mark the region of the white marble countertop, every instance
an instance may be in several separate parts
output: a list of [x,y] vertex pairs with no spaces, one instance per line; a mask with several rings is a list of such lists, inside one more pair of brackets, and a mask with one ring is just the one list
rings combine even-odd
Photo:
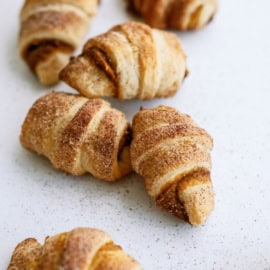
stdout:
[[[18,14],[22,4],[21,0],[0,1],[0,50],[1,54],[0,61],[1,96],[0,103],[0,232],[0,269],[6,269],[15,244],[28,237],[34,237],[42,241],[45,236],[55,234],[78,226],[95,227],[105,230],[130,254],[140,261],[144,269],[166,270],[187,269],[270,269],[270,172],[269,168],[270,142],[270,30],[269,1],[233,0],[220,1],[220,8],[215,20],[200,32],[178,33],[181,38],[188,55],[188,65],[191,72],[180,91],[172,98],[145,102],[139,101],[118,102],[111,99],[114,106],[124,111],[130,120],[140,106],[153,107],[162,104],[167,104],[189,114],[214,137],[213,166],[212,175],[216,196],[216,208],[205,225],[195,228],[159,210],[145,192],[142,179],[134,174],[115,184],[110,184],[99,181],[88,175],[81,177],[73,177],[54,170],[46,159],[27,152],[20,146],[19,137],[21,125],[28,110],[34,101],[48,90],[40,85],[17,55]],[[124,21],[129,18],[125,10],[123,0],[103,0],[99,12],[89,32],[88,37],[104,32],[113,25]],[[69,87],[62,83],[51,89],[71,91]]]

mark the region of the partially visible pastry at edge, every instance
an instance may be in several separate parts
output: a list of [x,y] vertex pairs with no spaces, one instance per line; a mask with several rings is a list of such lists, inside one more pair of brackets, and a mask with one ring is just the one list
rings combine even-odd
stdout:
[[204,26],[213,18],[217,10],[218,6],[218,0],[157,0],[159,1],[151,0],[126,0],[130,9],[141,15],[145,22],[154,27],[162,29],[169,29],[167,28],[182,30],[189,30],[202,28]]
[[76,228],[69,232],[65,232],[51,237],[47,237],[43,245],[33,238],[29,238],[18,244],[14,251],[9,265],[7,270],[80,270],[99,270],[104,269],[109,270],[141,270],[139,263],[125,253],[120,246],[116,245],[107,233],[97,229],[85,228]]
[[134,116],[132,129],[133,131],[133,138],[131,146],[131,161],[134,171],[144,177],[147,191],[152,198],[155,199],[158,206],[194,225],[199,225],[205,222],[205,221],[214,208],[214,194],[210,176],[211,162],[211,152],[213,145],[213,141],[210,135],[203,129],[197,126],[188,115],[183,114],[170,107],[161,106],[154,109],[143,109]]
[[41,83],[45,85],[51,85],[59,82],[59,73],[69,60],[70,56],[80,43],[83,37],[86,33],[91,20],[96,13],[98,4],[98,0],[26,0],[20,14],[20,20],[21,26],[19,38],[19,53],[31,69],[38,77]]
[[60,75],[61,79],[87,97],[112,96],[121,99],[130,99],[134,98],[143,99],[150,99],[156,97],[166,97],[174,95],[180,86],[184,78],[187,74],[186,61],[186,56],[181,44],[176,35],[164,31],[153,29],[144,24],[136,22],[127,22],[116,26],[103,34],[90,39],[85,45],[82,54],[72,60],[63,70]]
[[129,149],[130,139],[130,127],[123,113],[115,109],[111,108],[109,103],[101,99],[90,99],[76,95],[52,92],[38,99],[29,111],[27,116],[23,124],[20,139],[23,146],[29,150],[45,156],[50,160],[54,167],[68,173],[75,175],[82,175],[89,172],[97,178],[112,181],[116,180],[129,173],[131,169]]

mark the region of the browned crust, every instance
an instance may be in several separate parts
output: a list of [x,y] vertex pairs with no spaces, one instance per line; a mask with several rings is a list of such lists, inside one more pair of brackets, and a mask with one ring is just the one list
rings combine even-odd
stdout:
[[74,104],[77,96],[68,94],[51,92],[38,99],[29,110],[22,126],[20,138],[21,144],[27,149],[38,153],[46,156],[49,155],[46,142],[51,140],[51,135],[56,123],[57,119],[64,116]]
[[210,175],[211,159],[210,155],[213,145],[213,140],[209,134],[203,129],[197,126],[188,115],[181,114],[172,108],[164,106],[160,106],[154,109],[143,109],[134,116],[132,128],[133,132],[133,140],[131,146],[131,156],[132,166],[135,171],[144,177],[146,189],[151,196],[155,199],[158,206],[166,210],[174,215],[187,221],[194,225],[202,224],[213,209],[214,202]]
[[41,0],[26,0],[21,12],[21,25],[19,39],[19,51],[21,56],[29,66],[31,70],[35,72],[39,78],[40,82],[46,85],[50,85],[54,84],[59,80],[58,75],[61,70],[67,63],[69,57],[79,44],[86,31],[91,18],[96,12],[97,0],[82,0],[78,1],[72,0],[51,0],[47,1]]
[[[78,112],[59,136],[57,139],[56,146],[53,155],[53,162],[57,168],[66,172],[71,172],[75,161],[77,157],[77,153],[81,151],[82,144],[87,131],[89,125],[95,114],[104,106],[108,106],[107,103],[100,99],[93,99],[88,101],[82,106]],[[74,171],[73,174],[77,174]]]
[[67,25],[71,23],[75,23],[78,18],[78,16],[72,12],[63,12],[50,10],[48,11],[43,11],[32,14],[24,21],[22,22],[20,36],[23,36],[29,33],[32,33],[37,31],[38,30],[44,30],[42,29],[51,30],[49,29],[54,30],[55,28],[60,29],[65,29]]
[[43,246],[39,265],[38,270],[57,269],[58,269],[58,265],[60,264],[62,255],[65,247],[68,234],[69,233],[65,232],[52,237],[47,237]]
[[92,262],[93,257],[100,248],[105,244],[111,241],[110,237],[104,232],[99,230],[94,229],[82,228],[77,228],[69,232],[65,247],[62,256],[60,266],[61,269],[86,269]]
[[[101,247],[98,251],[94,257],[92,262],[93,268],[94,269],[98,269],[102,270],[107,268],[108,270],[108,263],[110,260],[110,256],[111,254],[122,250],[122,248],[121,247],[116,245],[112,242],[109,242]],[[102,258],[106,258],[105,260]]]
[[[187,167],[192,164],[196,164],[205,162],[210,163],[209,155],[202,150],[197,147],[196,144],[188,141],[183,142],[185,143],[177,143],[165,144],[163,148],[157,148],[152,151],[141,160],[139,164],[132,163],[134,170],[145,177],[145,182],[146,188],[149,192],[155,184],[156,186],[156,181],[164,176],[169,173],[174,171],[178,169]],[[132,153],[133,149],[131,147],[131,160],[134,157]],[[176,181],[176,177],[175,179],[167,179],[167,181]]]
[[77,57],[72,59],[68,65],[64,68],[60,74],[60,79],[67,83],[84,95],[91,98],[101,96],[112,96],[121,99],[129,99],[133,98],[144,99],[151,99],[155,97],[168,97],[174,95],[179,88],[184,77],[186,62],[186,58],[185,53],[176,35],[162,31],[151,29],[148,25],[141,23],[129,21],[120,25],[115,26],[105,33],[88,40],[84,46],[82,54]]
[[[127,0],[127,8],[133,13],[142,17],[146,23],[153,27],[163,29],[174,29],[183,30],[196,29],[202,27],[202,25],[198,25],[199,20],[203,6],[204,5],[199,5],[195,11],[191,15],[189,24],[186,26],[182,24],[185,19],[186,13],[190,5],[193,5],[196,0],[179,0],[169,1],[159,0],[155,1],[151,0]],[[210,22],[215,14],[211,14],[213,15],[209,16],[208,22]]]
[[133,145],[133,157],[135,159],[154,147],[173,139],[181,137],[182,138],[186,137],[188,141],[191,139],[195,141],[200,141],[204,140],[204,144],[209,145],[210,149],[212,144],[212,139],[206,132],[206,131],[198,127],[191,126],[185,125],[177,125],[170,124],[172,125],[162,126],[147,130],[140,136],[137,136],[137,138]]
[[133,136],[134,138],[139,134],[154,126],[171,125],[175,124],[182,125],[191,125],[193,122],[190,116],[186,115],[181,115],[174,109],[170,107],[166,106],[160,106],[154,109],[149,109],[141,108],[141,109],[138,113],[137,112],[133,118],[133,124],[132,122],[133,130]]
[[[94,99],[90,100],[80,96],[62,93],[50,93],[37,100],[29,111],[23,124],[20,138],[23,146],[27,149],[43,155],[49,158],[54,166],[64,171],[75,175],[79,175],[88,172],[101,179],[112,181],[119,179],[130,172],[131,168],[129,155],[121,156],[123,148],[129,148],[128,144],[130,143],[128,139],[129,125],[123,113],[110,107],[108,103],[100,99]],[[102,114],[98,116],[96,129],[91,130],[92,120],[100,110],[103,110]],[[88,134],[89,126],[91,129]]]
[[114,110],[109,111],[105,112],[102,118],[96,131],[90,136],[85,140],[83,147],[87,153],[91,153],[91,159],[89,159],[90,164],[89,165],[95,173],[94,175],[99,178],[103,178],[106,177],[106,180],[113,181],[116,177],[114,172],[115,164],[118,163],[118,154],[119,144],[122,137],[126,134],[121,134],[121,136],[117,136],[118,131],[117,131],[119,123],[120,123],[122,116],[118,111]]
[[99,3],[99,0],[26,0],[23,7],[23,10],[29,9],[35,6],[47,5],[52,4],[67,4],[72,5],[76,7],[78,7],[83,11],[87,12],[90,15],[94,14],[93,13],[93,11],[91,7],[95,2]]
[[179,2],[181,1],[176,1],[174,2],[170,1],[158,0],[154,1],[148,0],[128,0],[127,3],[127,7],[133,14],[137,15],[141,15],[146,23],[153,27],[157,28],[164,29],[167,27],[167,21],[169,17],[170,13],[170,11],[175,3],[175,2]]
[[177,1],[173,1],[169,8],[168,9],[165,18],[164,25],[163,23],[163,28],[172,28],[181,30],[185,30],[182,25],[182,20],[183,22],[184,18],[186,15],[185,13],[186,9],[194,0],[179,0]]
[[12,255],[10,263],[8,267],[8,270],[27,269],[34,269],[38,266],[40,259],[41,250],[41,246],[36,239],[32,238],[28,238],[23,241],[17,245]]
[[132,48],[136,50],[139,58],[139,91],[138,98],[149,99],[153,98],[153,94],[142,93],[140,89],[143,89],[143,85],[148,72],[156,68],[157,64],[157,54],[153,36],[152,32],[153,30],[148,26],[144,24],[130,21],[130,22],[116,26],[111,29],[113,31],[118,31],[124,34],[130,43]]
[[[75,48],[75,44],[72,44],[59,39],[60,38],[59,33],[66,33],[66,37],[68,38],[76,34],[71,32],[75,30],[73,26],[79,27],[85,25],[85,18],[81,18],[78,14],[70,11],[66,12],[62,11],[46,10],[44,11],[40,11],[30,15],[27,19],[21,22],[20,36],[19,38],[20,52],[23,57],[31,45],[35,45],[37,42],[41,43],[44,41],[45,43],[49,41],[57,43],[64,44],[70,47],[74,50]],[[43,35],[43,33],[47,33],[45,38],[39,38],[39,35]],[[29,42],[25,45],[24,43],[26,39]],[[49,38],[49,33],[51,34],[51,38]],[[24,44],[23,48],[20,44]],[[30,40],[29,37],[33,37]]]
[[33,41],[25,51],[23,56],[22,56],[27,63],[33,72],[34,71],[35,71],[36,66],[41,62],[45,61],[51,57],[51,55],[55,54],[57,52],[61,52],[66,54],[70,54],[73,52],[74,48],[71,46],[63,42],[55,40],[35,40],[37,41]]
[[124,252],[121,247],[114,244],[110,236],[106,233],[100,230],[88,228],[76,228],[69,232],[56,235],[51,237],[47,237],[43,246],[35,239],[31,238],[25,240],[16,247],[13,254],[9,265],[8,270],[23,269],[42,270],[65,269],[76,269],[81,270],[90,268],[104,270],[110,269],[113,270],[141,270],[141,268],[137,262],[126,254]]

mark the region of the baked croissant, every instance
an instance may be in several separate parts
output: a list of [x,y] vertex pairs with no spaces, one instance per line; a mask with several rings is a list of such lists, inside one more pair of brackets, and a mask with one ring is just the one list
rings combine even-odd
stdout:
[[188,115],[179,113],[174,109],[169,107],[161,106],[154,109],[143,109],[134,116],[132,129],[133,131],[133,138],[131,146],[131,161],[133,169],[139,174],[144,177],[147,191],[152,198],[155,199],[158,206],[183,219],[194,225],[199,225],[205,222],[206,219],[214,208],[214,194],[210,177],[211,161],[210,153],[213,146],[213,142],[211,136],[203,129],[197,126]]
[[54,167],[68,173],[75,175],[81,175],[88,172],[98,178],[110,181],[116,180],[127,174],[131,171],[129,148],[130,139],[129,132],[129,125],[123,113],[115,109],[112,109],[108,103],[101,99],[94,99],[90,100],[82,96],[54,92],[46,95],[37,100],[30,110],[23,124],[20,139],[23,146],[27,149],[36,152],[49,158]]
[[19,39],[19,51],[22,58],[24,59],[31,69],[38,77],[41,83],[45,85],[51,85],[57,83],[59,79],[59,73],[64,66],[68,63],[71,54],[78,46],[82,38],[86,33],[90,22],[92,18],[96,13],[98,4],[98,0],[26,0],[20,15],[21,27]]
[[183,30],[199,29],[206,25],[214,16],[217,10],[218,2],[217,0],[161,0],[157,1],[153,0],[127,0],[129,8],[136,13],[142,16],[146,23],[153,27],[164,29],[170,28],[174,29]]
[[100,230],[87,228],[77,228],[69,232],[65,232],[45,239],[44,245],[41,245],[36,239],[30,238],[25,240],[17,245],[12,255],[8,270],[81,270],[89,269],[93,270],[99,270],[103,269],[112,270],[140,270],[142,269],[138,263],[124,252],[120,246],[116,245],[108,234]]
[[60,74],[61,79],[87,97],[112,96],[121,99],[130,99],[134,98],[145,99],[150,99],[156,97],[167,97],[175,94],[186,74],[186,55],[177,36],[171,33],[153,29],[144,24],[136,22],[128,22],[114,27],[104,34],[100,35],[89,40],[85,45],[81,55],[72,59],[70,63],[66,66]]

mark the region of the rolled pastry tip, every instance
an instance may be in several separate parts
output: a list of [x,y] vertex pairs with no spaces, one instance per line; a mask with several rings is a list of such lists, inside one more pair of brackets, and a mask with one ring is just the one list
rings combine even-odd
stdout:
[[205,222],[207,218],[214,209],[214,193],[210,174],[211,166],[211,152],[213,145],[213,139],[205,130],[201,128],[192,120],[190,116],[177,112],[174,108],[162,106],[152,109],[143,109],[134,116],[132,126],[133,138],[131,146],[131,161],[133,170],[144,178],[147,192],[156,202],[159,207],[188,222],[193,225],[199,225]]

